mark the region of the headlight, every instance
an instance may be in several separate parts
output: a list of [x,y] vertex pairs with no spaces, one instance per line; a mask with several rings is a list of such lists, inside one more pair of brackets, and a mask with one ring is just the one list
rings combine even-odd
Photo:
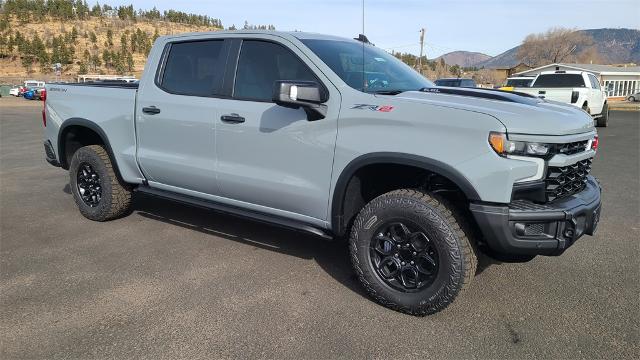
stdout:
[[491,132],[489,136],[489,142],[494,151],[501,156],[511,155],[530,156],[544,156],[548,154],[551,146],[548,144],[531,142],[515,141],[508,140],[504,133]]

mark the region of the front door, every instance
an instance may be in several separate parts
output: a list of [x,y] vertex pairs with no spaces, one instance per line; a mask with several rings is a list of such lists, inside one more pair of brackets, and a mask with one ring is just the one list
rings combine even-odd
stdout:
[[136,108],[136,130],[138,138],[137,157],[142,170],[151,185],[157,184],[215,195],[218,189],[215,177],[215,135],[216,119],[219,118],[218,101],[214,96],[220,93],[228,45],[222,38],[202,41],[178,42],[168,44],[163,57],[164,67],[155,82],[147,81],[140,86]]
[[[220,107],[221,117],[217,121],[216,144],[218,180],[222,196],[231,199],[323,220],[327,219],[327,213],[333,157],[337,132],[337,120],[340,104],[340,97],[336,89],[318,72],[312,71],[313,63],[301,61],[305,54],[295,53],[277,42],[245,39],[242,43],[238,59],[234,89],[232,99],[223,100]],[[329,90],[328,112],[326,118],[315,121],[308,121],[304,110],[281,107],[271,101],[275,80],[318,81]]]

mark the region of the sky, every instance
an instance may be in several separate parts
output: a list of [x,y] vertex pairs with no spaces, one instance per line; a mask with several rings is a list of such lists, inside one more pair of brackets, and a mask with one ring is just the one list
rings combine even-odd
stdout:
[[[448,52],[458,50],[476,51],[494,56],[520,44],[526,35],[545,31],[552,27],[561,27],[581,29],[607,28],[629,28],[640,29],[640,0],[429,0],[365,0],[365,33],[371,42],[388,51],[419,53],[419,32],[421,28],[426,28],[425,49],[428,58],[433,58]],[[322,33],[352,38],[362,32],[362,0],[236,0],[232,1],[198,0],[102,0],[100,4],[121,5],[133,4],[135,9],[149,9],[155,6],[161,11],[172,8],[176,10],[219,18],[225,27],[235,24],[239,28],[247,21],[251,24],[274,24],[277,30],[289,31],[294,30]]]

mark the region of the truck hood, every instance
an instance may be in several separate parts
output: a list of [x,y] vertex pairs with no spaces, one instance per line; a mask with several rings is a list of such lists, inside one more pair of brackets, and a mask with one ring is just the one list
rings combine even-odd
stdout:
[[485,89],[459,88],[435,88],[424,91],[413,91],[401,93],[393,98],[403,101],[448,107],[464,110],[483,113],[494,117],[504,125],[508,132],[512,133],[542,135],[568,135],[589,132],[594,129],[594,122],[591,116],[579,108],[568,104],[544,100],[525,94]]

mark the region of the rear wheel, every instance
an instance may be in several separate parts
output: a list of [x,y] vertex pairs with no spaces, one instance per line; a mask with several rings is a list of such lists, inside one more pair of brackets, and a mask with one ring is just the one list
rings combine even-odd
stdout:
[[69,170],[71,191],[78,207],[83,216],[94,221],[105,221],[120,217],[129,211],[131,204],[131,186],[121,181],[115,173],[110,157],[104,148],[99,145],[90,145],[79,149],[73,154]]
[[608,105],[609,104],[605,103],[602,110],[601,116],[597,119],[596,124],[599,127],[607,127],[608,125],[609,110]]
[[630,96],[628,99],[628,101],[633,102],[637,101],[636,100],[634,96]]
[[468,237],[469,233],[463,219],[447,201],[421,191],[404,189],[390,192],[375,199],[365,206],[358,215],[351,230],[350,251],[353,266],[361,282],[371,297],[383,305],[398,311],[421,316],[438,312],[450,304],[462,289],[467,287],[475,274],[477,266],[477,259]]

